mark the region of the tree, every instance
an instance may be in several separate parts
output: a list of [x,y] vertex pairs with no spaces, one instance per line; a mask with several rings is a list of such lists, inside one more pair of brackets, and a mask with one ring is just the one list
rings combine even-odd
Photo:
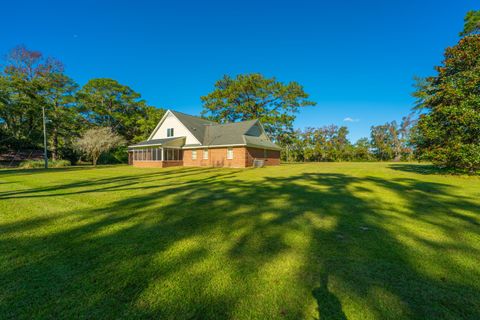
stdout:
[[361,138],[354,144],[353,149],[353,159],[359,161],[367,161],[371,160],[370,145],[368,138]]
[[473,11],[474,10],[467,12],[467,13],[464,19],[464,27],[463,31],[458,35],[462,36],[471,35],[480,32],[480,10],[478,11]]
[[466,170],[472,173],[480,168],[480,35],[474,34],[465,37],[459,41],[457,45],[446,49],[443,62],[441,66],[436,67],[437,75],[426,78],[424,84],[417,86],[417,90],[414,94],[418,100],[418,106],[423,112],[418,122],[414,141],[418,151],[424,159],[428,159],[441,166]]
[[397,139],[400,145],[401,158],[404,160],[411,160],[413,156],[413,151],[414,153],[412,142],[412,131],[418,121],[412,117],[415,115],[413,113],[403,117],[399,127],[398,132],[399,137]]
[[18,46],[11,50],[7,55],[6,60],[6,64],[0,75],[0,122],[2,125],[2,144],[8,147],[19,148],[34,148],[39,147],[42,143],[42,107],[46,105],[44,94],[48,87],[49,82],[45,79],[51,76],[63,72],[63,67],[61,63],[53,58],[45,57],[38,51],[32,51],[23,46]]
[[266,78],[260,74],[255,73],[253,74],[239,75],[234,78],[226,75],[215,83],[215,87],[214,91],[205,96],[200,97],[203,103],[203,109],[202,114],[215,121],[223,123],[248,120],[253,119],[259,119],[263,124],[268,135],[275,140],[280,140],[284,133],[293,131],[293,123],[296,113],[303,107],[316,105],[316,103],[308,100],[309,95],[305,93],[302,86],[296,82],[292,82],[285,84],[276,80],[275,78]]
[[392,133],[391,125],[388,122],[387,124],[374,126],[371,127],[371,144],[373,152],[378,160],[391,160],[394,156],[394,139]]
[[79,86],[70,78],[62,73],[54,73],[44,78],[42,94],[46,108],[46,113],[48,121],[48,129],[50,141],[52,158],[54,160],[58,159],[61,153],[65,156],[71,150],[73,140],[78,134],[82,127],[79,114],[75,108],[76,104],[75,93]]
[[111,128],[105,127],[101,127],[97,128],[88,129],[80,138],[78,138],[75,144],[76,148],[81,152],[92,158],[93,166],[96,166],[98,159],[102,153],[106,152],[114,148],[121,146],[125,144],[124,138],[113,132]]
[[138,142],[149,139],[148,138],[164,115],[166,111],[164,109],[151,106],[145,106],[145,116],[139,119],[137,123],[138,124],[140,133],[134,137],[133,141]]
[[293,133],[293,137],[290,144],[288,145],[289,157],[295,161],[344,161],[351,160],[353,152],[351,144],[347,138],[348,130],[346,127],[339,127],[335,125],[330,125],[319,128],[308,127],[303,130],[298,130]]
[[133,141],[136,137],[144,134],[139,126],[138,121],[146,117],[146,106],[145,101],[141,99],[141,95],[125,85],[123,85],[112,79],[101,78],[89,80],[78,93],[77,97],[80,111],[84,117],[91,125],[109,127],[115,132],[121,135],[128,141]]

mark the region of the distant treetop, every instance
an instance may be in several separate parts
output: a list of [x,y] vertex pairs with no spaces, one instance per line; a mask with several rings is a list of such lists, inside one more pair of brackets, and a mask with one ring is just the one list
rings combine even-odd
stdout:
[[464,30],[458,35],[463,36],[479,33],[480,33],[480,10],[476,11],[472,10],[468,12],[467,13],[464,19]]

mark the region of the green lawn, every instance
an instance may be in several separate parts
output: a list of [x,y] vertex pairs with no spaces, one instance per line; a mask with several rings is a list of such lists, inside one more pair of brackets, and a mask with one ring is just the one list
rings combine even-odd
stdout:
[[145,169],[122,166],[41,170],[0,170],[0,319],[35,318],[61,318],[254,319],[480,319],[480,177],[446,176],[425,165],[381,163],[321,163],[291,165],[247,170],[202,168]]

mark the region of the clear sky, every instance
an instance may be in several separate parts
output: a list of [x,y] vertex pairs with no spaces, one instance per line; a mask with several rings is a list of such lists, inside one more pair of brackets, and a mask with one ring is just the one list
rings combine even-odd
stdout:
[[413,103],[411,95],[414,75],[425,76],[433,73],[433,66],[440,63],[444,48],[456,43],[463,26],[463,17],[468,10],[480,9],[479,1],[447,0],[279,1],[70,1],[1,1],[0,52],[4,54],[14,46],[21,44],[57,58],[64,62],[67,74],[82,85],[91,78],[108,77],[130,86],[144,97],[149,104],[198,115],[202,109],[199,97],[211,91],[215,81],[225,74],[234,75],[241,73],[259,72],[285,82],[298,81],[319,105],[301,111],[295,123],[296,128],[333,124],[349,126],[351,141],[369,135],[369,126],[397,119],[409,113]]

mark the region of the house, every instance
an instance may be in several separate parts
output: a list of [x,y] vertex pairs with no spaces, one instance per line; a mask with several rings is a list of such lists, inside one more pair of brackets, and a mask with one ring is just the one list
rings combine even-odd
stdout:
[[129,146],[129,164],[139,167],[199,166],[230,167],[242,168],[257,165],[278,165],[280,161],[280,148],[268,138],[261,123],[257,120],[252,120],[233,123],[221,124],[197,117],[174,111],[168,110],[147,140],[134,145]]

